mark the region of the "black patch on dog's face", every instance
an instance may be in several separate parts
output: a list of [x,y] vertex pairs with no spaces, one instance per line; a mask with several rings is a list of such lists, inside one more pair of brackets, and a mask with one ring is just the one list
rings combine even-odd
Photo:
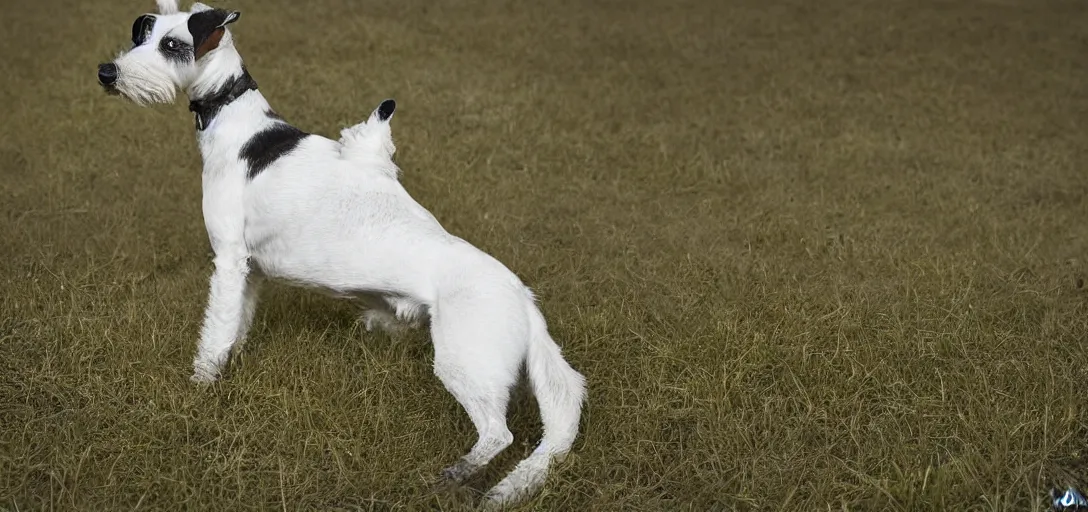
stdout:
[[182,64],[190,62],[194,56],[193,47],[187,43],[176,38],[167,36],[160,41],[158,49],[167,61]]
[[132,28],[132,43],[134,48],[143,44],[149,37],[154,27],[156,21],[156,17],[148,13],[137,18],[134,22]]
[[247,178],[252,179],[277,160],[287,155],[298,146],[301,141],[310,135],[286,123],[278,123],[255,134],[243,147],[238,156],[247,162],[248,166]]

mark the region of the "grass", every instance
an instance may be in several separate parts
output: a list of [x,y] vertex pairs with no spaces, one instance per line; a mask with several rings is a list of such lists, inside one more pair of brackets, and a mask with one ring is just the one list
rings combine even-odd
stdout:
[[[394,129],[405,186],[449,228],[501,259],[533,287],[569,361],[587,376],[590,393],[579,442],[525,510],[1043,510],[1050,485],[1088,484],[1088,295],[1086,279],[1088,118],[1085,7],[1079,0],[904,1],[688,0],[302,2],[221,2],[244,13],[233,29],[247,65],[277,110],[298,126],[327,135],[362,119],[386,96],[399,100]],[[132,19],[153,4],[37,1],[8,10],[0,40],[0,99],[5,107],[0,136],[0,510],[460,509],[528,453],[540,434],[534,403],[520,390],[510,417],[517,441],[467,491],[431,492],[429,480],[475,441],[469,420],[432,374],[425,332],[397,341],[364,333],[345,304],[279,286],[264,299],[251,340],[225,381],[205,391],[187,382],[210,271],[209,249],[200,214],[200,161],[184,104],[142,110],[103,94],[95,84],[94,66],[125,45]]]

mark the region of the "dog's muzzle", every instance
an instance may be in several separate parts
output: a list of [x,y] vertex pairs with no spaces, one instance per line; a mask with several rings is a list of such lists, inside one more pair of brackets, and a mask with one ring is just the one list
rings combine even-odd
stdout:
[[118,75],[116,65],[112,63],[107,63],[98,65],[98,79],[100,84],[105,87],[110,88],[116,83]]

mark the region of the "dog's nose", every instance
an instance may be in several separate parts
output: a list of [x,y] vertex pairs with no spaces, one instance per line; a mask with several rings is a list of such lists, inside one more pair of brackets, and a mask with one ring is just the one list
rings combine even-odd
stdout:
[[101,85],[108,86],[113,85],[117,79],[117,66],[111,62],[106,64],[100,64],[98,67],[98,78]]

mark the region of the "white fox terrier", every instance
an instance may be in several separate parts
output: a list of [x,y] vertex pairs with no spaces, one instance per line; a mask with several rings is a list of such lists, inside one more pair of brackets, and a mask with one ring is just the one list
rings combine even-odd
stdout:
[[243,64],[227,26],[239,19],[239,13],[194,3],[189,12],[180,11],[176,0],[157,0],[159,13],[139,16],[132,25],[132,48],[98,68],[98,80],[108,93],[120,95],[139,105],[173,102],[177,88],[185,91],[195,116],[196,135],[203,160],[203,216],[214,254],[214,271],[192,379],[203,384],[217,380],[234,346],[245,338],[254,315],[260,282],[267,277],[313,288],[364,304],[366,328],[392,330],[429,321],[433,340],[435,374],[466,411],[478,433],[478,441],[465,456],[441,475],[458,483],[479,470],[513,442],[505,420],[510,393],[524,363],[541,411],[544,433],[538,447],[485,496],[490,504],[512,504],[534,492],[543,483],[550,463],[568,453],[576,437],[585,393],[584,378],[564,360],[529,289],[504,264],[448,231],[400,185],[389,123],[396,107],[393,99],[382,102],[367,121],[343,130],[339,141],[300,131],[274,112]]

